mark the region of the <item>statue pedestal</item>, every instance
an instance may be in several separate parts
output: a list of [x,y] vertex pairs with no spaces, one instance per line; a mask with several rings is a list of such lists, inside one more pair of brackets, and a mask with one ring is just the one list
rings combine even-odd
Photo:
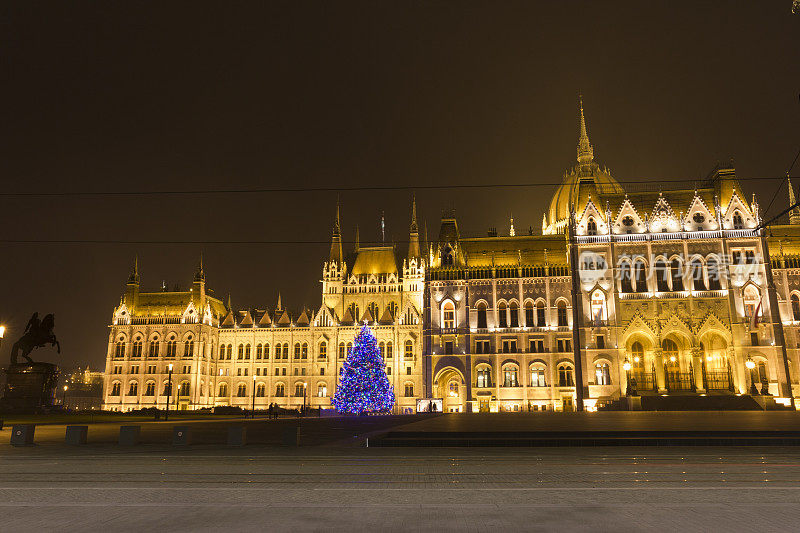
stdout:
[[0,401],[0,407],[5,412],[31,412],[51,408],[54,404],[59,368],[55,364],[39,362],[32,363],[13,363],[6,367],[6,383],[3,397]]

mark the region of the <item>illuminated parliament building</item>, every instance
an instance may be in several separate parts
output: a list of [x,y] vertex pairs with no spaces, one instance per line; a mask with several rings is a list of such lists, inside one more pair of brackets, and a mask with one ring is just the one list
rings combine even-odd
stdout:
[[[338,205],[328,258],[322,264],[322,289],[319,309],[286,310],[279,297],[275,308],[235,309],[209,292],[201,260],[189,291],[142,291],[136,264],[109,327],[103,407],[118,412],[170,404],[172,409],[196,409],[223,406],[264,409],[273,402],[286,409],[330,408],[338,376],[360,324],[369,324],[377,338],[397,400],[395,412],[414,412],[418,398],[442,398],[445,412],[513,412],[591,410],[615,407],[658,408],[660,402],[716,399],[721,406],[747,400],[763,406],[791,405],[800,388],[796,383],[800,370],[800,209],[791,210],[788,221],[764,230],[756,198],[746,199],[732,167],[719,166],[692,190],[632,190],[615,180],[609,170],[595,162],[581,106],[577,163],[565,173],[543,217],[541,234],[517,234],[512,218],[508,231],[490,230],[486,236],[461,236],[455,213],[444,213],[437,239],[421,241],[413,202],[407,250],[393,245],[343,247]],[[791,205],[795,193],[788,182]]]

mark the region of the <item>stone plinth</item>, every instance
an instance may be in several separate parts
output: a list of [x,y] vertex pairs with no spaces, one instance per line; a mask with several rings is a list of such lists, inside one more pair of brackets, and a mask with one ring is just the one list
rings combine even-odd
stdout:
[[49,363],[34,362],[36,363],[12,363],[6,369],[6,385],[0,405],[5,412],[31,412],[51,408],[55,402],[55,391],[59,374],[59,366]]

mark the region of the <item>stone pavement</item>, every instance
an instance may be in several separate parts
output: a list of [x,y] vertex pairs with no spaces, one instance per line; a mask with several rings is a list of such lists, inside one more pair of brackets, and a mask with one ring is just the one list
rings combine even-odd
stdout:
[[524,450],[494,449],[391,449],[322,447],[290,449],[255,447],[138,453],[42,446],[34,454],[20,448],[0,456],[0,523],[3,531],[251,531],[654,531],[793,531],[800,522],[800,458],[794,449],[696,448],[692,449],[574,448]]

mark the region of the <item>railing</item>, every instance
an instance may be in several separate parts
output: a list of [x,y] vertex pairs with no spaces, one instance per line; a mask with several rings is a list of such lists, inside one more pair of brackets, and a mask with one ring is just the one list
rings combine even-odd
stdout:
[[709,390],[730,390],[732,386],[731,377],[729,371],[714,371],[708,372],[708,370],[705,374],[706,388]]
[[751,229],[728,229],[724,230],[702,231],[688,231],[657,233],[635,233],[627,234],[599,235],[576,236],[576,242],[580,244],[589,244],[611,242],[663,241],[673,240],[696,239],[739,238],[751,238],[758,237],[758,231]]
[[640,372],[631,372],[630,379],[631,388],[637,391],[648,390],[656,390],[657,386],[654,373]]
[[687,391],[693,389],[693,377],[691,372],[666,372],[666,387],[670,392],[679,391]]

